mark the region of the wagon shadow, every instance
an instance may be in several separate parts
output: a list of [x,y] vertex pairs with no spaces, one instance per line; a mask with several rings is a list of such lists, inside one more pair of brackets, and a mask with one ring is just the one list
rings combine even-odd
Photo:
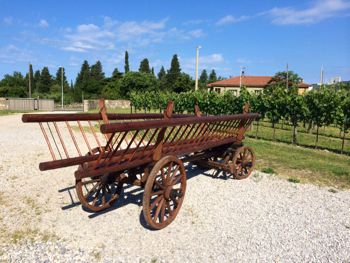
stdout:
[[[89,213],[88,218],[92,219],[128,205],[133,204],[142,207],[143,189],[136,186],[128,185],[124,187],[123,192],[120,198],[110,207],[103,211],[99,212],[92,212],[82,207],[85,212]],[[196,165],[189,164],[185,166],[187,177],[187,181],[199,175],[204,175],[216,179],[229,179],[223,172],[217,172],[216,170],[208,168],[203,168]],[[63,210],[71,209],[82,204],[77,200],[75,192],[75,186],[71,186],[58,190],[59,193],[66,193],[69,197],[70,203],[60,208]],[[142,210],[141,210],[139,218],[141,225],[145,228],[151,230],[144,219]]]

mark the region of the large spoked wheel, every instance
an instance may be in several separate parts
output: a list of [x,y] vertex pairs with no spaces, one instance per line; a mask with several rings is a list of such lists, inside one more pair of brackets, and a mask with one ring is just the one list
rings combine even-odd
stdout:
[[143,198],[143,214],[146,221],[151,228],[156,229],[162,229],[171,223],[176,217],[180,209],[185,196],[186,186],[186,174],[185,169],[181,160],[174,156],[166,156],[159,160],[153,168],[150,173],[146,183]]
[[122,185],[118,182],[113,174],[106,174],[99,177],[89,178],[85,178],[76,180],[76,191],[79,199],[82,205],[87,209],[94,212],[98,212],[106,209],[110,207],[119,197],[122,189]]
[[[106,209],[110,207],[119,197],[121,193],[123,185],[119,180],[120,176],[114,173],[110,173],[99,176],[77,179],[75,187],[76,189],[77,195],[83,207],[93,212],[98,212]],[[85,164],[79,166],[78,170],[82,170],[86,169],[88,164],[84,163]]]
[[239,180],[242,179],[249,177],[249,176],[253,170],[255,162],[255,155],[252,149],[252,148],[246,146],[242,146],[229,156],[227,157],[225,161],[230,171],[234,178]]

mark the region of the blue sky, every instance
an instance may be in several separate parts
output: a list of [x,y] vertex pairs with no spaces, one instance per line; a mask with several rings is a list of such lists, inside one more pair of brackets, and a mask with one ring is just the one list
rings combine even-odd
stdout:
[[178,54],[182,70],[194,76],[196,46],[201,45],[199,68],[208,70],[215,69],[220,76],[226,77],[238,75],[242,66],[246,67],[246,75],[272,75],[278,71],[284,70],[288,61],[290,70],[296,71],[308,83],[319,82],[320,68],[323,63],[326,79],[339,75],[345,80],[350,80],[350,0],[314,0],[298,1],[294,0],[236,1],[151,1],[64,1],[0,1],[0,76],[17,70],[23,73],[27,70],[29,62],[33,63],[34,71],[48,65],[53,75],[61,64],[65,67],[69,79],[75,79],[83,60],[87,59],[90,64],[101,61],[108,77],[116,66],[122,72],[124,67],[124,52],[128,49],[131,70],[137,70],[142,59],[147,57],[157,73],[162,65],[168,69],[173,54]]

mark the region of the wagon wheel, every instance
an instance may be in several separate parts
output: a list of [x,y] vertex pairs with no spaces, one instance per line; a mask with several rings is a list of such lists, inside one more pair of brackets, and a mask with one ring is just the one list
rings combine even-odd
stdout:
[[252,173],[255,162],[255,155],[251,147],[243,146],[239,148],[233,153],[232,153],[225,158],[225,164],[227,165],[230,172],[236,180],[237,179],[244,179],[248,177]]
[[[109,173],[101,176],[89,177],[76,180],[76,189],[77,195],[82,205],[89,210],[94,212],[98,212],[106,209],[112,205],[119,197],[122,191],[123,183],[119,181],[120,176],[114,173]],[[79,166],[78,170],[82,170],[86,169],[88,164],[85,163]]]
[[185,195],[186,187],[186,173],[182,162],[176,156],[166,156],[158,161],[150,173],[146,183],[143,199],[143,212],[146,222],[154,229],[162,229],[171,223],[177,215],[181,207]]

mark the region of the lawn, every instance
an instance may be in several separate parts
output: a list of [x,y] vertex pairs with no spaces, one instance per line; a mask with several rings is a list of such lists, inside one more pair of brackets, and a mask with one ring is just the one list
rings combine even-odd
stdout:
[[[322,128],[319,130],[323,132],[319,136],[318,147],[320,148],[327,149],[333,151],[340,152],[342,143],[342,139],[335,136],[339,135],[339,131],[336,131],[336,128],[332,127],[327,127],[326,129]],[[298,143],[300,146],[313,147],[315,146],[316,135],[312,133],[308,133],[302,128],[298,128],[299,132],[298,133]],[[292,132],[289,126],[284,125],[284,129],[276,128],[276,132],[275,137],[276,141],[288,143],[292,143]],[[265,123],[261,123],[264,125],[259,125],[258,139],[259,138],[272,141],[273,139],[273,128]],[[350,153],[350,139],[346,137],[344,148],[344,152]],[[256,124],[254,124],[251,130],[246,134],[250,137],[255,137],[256,133]]]
[[256,169],[261,170],[268,171],[277,173],[278,175],[291,181],[297,181],[317,184],[318,185],[329,186],[337,188],[341,188],[350,189],[350,157],[345,155],[341,155],[322,150],[307,149],[307,148],[280,143],[250,138],[246,138],[245,144],[253,147],[257,156]]
[[[12,110],[0,110],[0,116],[3,116],[12,114],[27,113],[34,112],[32,111],[28,111]],[[36,110],[35,112],[37,112]]]

